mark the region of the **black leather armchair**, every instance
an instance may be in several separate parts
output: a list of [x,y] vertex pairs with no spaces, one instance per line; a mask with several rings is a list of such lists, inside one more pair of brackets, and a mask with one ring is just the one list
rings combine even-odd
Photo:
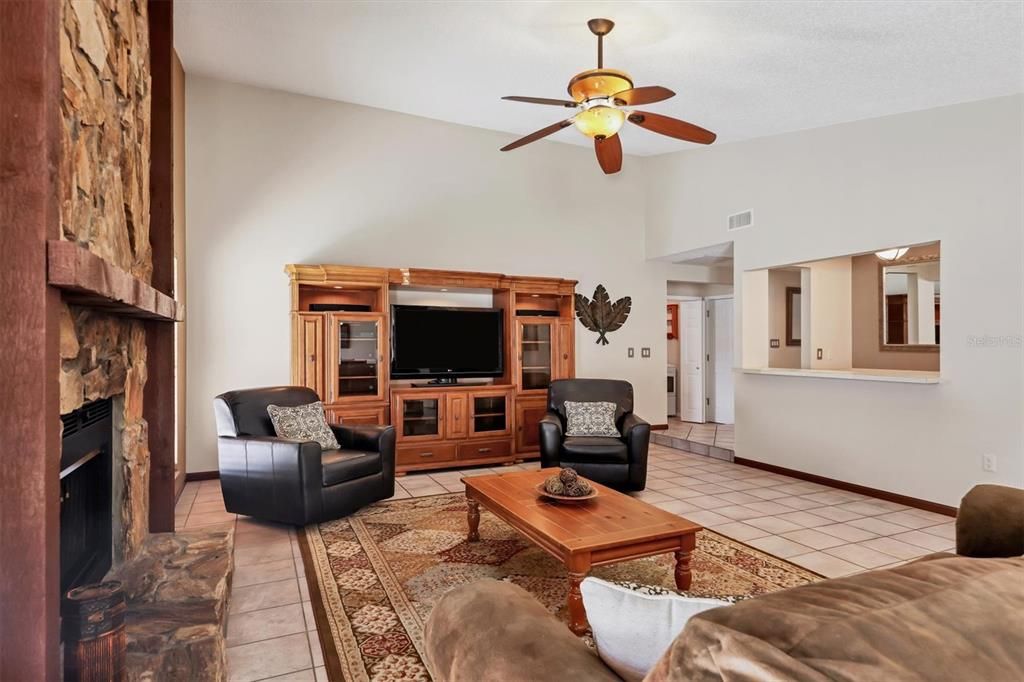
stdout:
[[263,519],[298,525],[302,525],[343,517],[372,502],[388,498],[394,494],[395,462],[395,432],[392,426],[331,426],[342,449],[323,451],[318,442],[303,442],[277,438],[267,410],[268,405],[295,406],[319,401],[315,392],[305,387],[272,387],[231,391],[215,397],[214,404],[218,434],[218,450],[221,488],[227,511]]
[[[541,462],[543,467],[572,467],[583,477],[622,491],[639,491],[645,488],[650,427],[648,423],[633,413],[633,388],[629,382],[618,380],[594,379],[568,379],[552,381],[548,390],[547,414],[539,421]],[[616,425],[620,433],[620,437],[565,437],[566,422],[565,401],[586,402],[606,401],[617,404]]]

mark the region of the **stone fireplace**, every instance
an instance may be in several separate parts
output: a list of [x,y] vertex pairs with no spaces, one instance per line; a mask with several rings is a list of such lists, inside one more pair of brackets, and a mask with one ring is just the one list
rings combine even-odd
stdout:
[[[98,401],[105,401],[110,411],[111,436],[109,484],[111,488],[112,516],[111,555],[115,563],[136,556],[148,532],[149,452],[145,421],[142,417],[142,399],[146,373],[145,363],[146,351],[144,330],[141,322],[116,317],[86,308],[63,306],[60,342],[61,360],[61,405],[62,419]],[[62,452],[61,459],[62,471],[69,463]]]
[[[64,0],[60,3],[61,149],[58,169],[60,238],[47,243],[48,282],[62,290],[59,311],[59,395],[64,434],[60,456],[62,492],[60,499],[61,587],[107,579],[121,582],[126,604],[126,679],[225,679],[223,634],[231,572],[232,531],[154,532],[173,530],[174,464],[170,457],[174,407],[173,322],[179,318],[173,294],[173,212],[169,201],[174,181],[160,170],[156,157],[169,150],[153,144],[150,126],[159,124],[169,142],[170,81],[165,78],[162,100],[153,72],[170,77],[172,4],[137,0]],[[152,31],[153,14],[162,28]]]
[[[75,2],[62,2],[61,54],[63,134],[60,173],[60,208],[62,237],[146,283],[152,279],[153,261],[149,229],[150,84],[146,2]],[[113,443],[111,464],[115,491],[120,490],[113,543],[115,561],[136,557],[149,530],[149,453],[147,425],[143,417],[143,395],[147,374],[146,330],[143,321],[117,316],[100,309],[63,303],[60,312],[60,412],[64,416],[95,400],[112,399]]]
[[[5,97],[0,108],[0,126],[20,133],[5,140],[3,193],[4,293],[0,301],[8,348],[0,357],[9,410],[0,426],[3,443],[17,443],[17,456],[3,466],[2,554],[0,679],[60,679],[60,586],[96,579],[108,562],[126,587],[129,657],[150,668],[149,679],[164,679],[194,638],[166,655],[158,642],[182,642],[192,623],[172,622],[168,616],[195,612],[182,596],[211,606],[204,632],[208,655],[216,655],[230,565],[230,539],[173,535],[175,487],[181,483],[175,457],[174,326],[183,316],[174,294],[175,200],[175,160],[174,95],[173,3],[154,0],[59,0],[55,2],[0,3],[0,21],[14,29],[2,39]],[[198,552],[200,541],[228,568],[183,590],[177,586],[197,573],[188,567],[211,552]],[[95,426],[96,442],[78,441]]]
[[111,567],[118,550],[113,543],[113,537],[120,535],[114,525],[120,527],[120,514],[114,514],[115,476],[113,469],[113,399],[104,399],[89,403],[70,413],[61,416],[63,426],[60,471],[60,582],[62,595],[72,588],[100,581]]

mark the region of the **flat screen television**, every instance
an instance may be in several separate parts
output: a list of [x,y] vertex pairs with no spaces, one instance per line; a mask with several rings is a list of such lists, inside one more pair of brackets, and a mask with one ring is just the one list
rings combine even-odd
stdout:
[[431,378],[443,380],[476,377],[496,377],[504,374],[504,312],[498,309],[400,305],[392,305],[391,310],[391,377],[396,379]]

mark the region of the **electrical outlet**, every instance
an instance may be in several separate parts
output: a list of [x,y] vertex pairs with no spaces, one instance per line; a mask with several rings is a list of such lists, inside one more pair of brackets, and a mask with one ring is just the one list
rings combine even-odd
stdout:
[[982,454],[982,470],[986,472],[996,472],[996,456],[992,454]]
[[634,358],[635,356],[635,350],[632,346],[627,349],[627,357],[630,358]]
[[822,348],[818,348],[816,354],[817,361],[818,360],[822,360],[823,358],[823,350]]
[[651,356],[651,349],[648,347],[643,347],[645,348],[641,348],[641,357],[644,358],[650,358]]

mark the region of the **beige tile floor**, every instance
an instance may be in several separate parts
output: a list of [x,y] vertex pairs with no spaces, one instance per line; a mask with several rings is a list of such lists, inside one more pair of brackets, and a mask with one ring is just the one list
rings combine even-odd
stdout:
[[683,421],[676,418],[668,418],[668,430],[658,431],[662,434],[707,445],[713,445],[724,449],[735,450],[734,425],[729,424],[703,423],[695,423]]
[[[951,550],[954,544],[954,523],[952,518],[731,463],[651,444],[647,489],[635,496],[713,530],[832,578],[874,568],[896,565],[935,551]],[[229,609],[228,656],[229,680],[326,680],[294,528],[238,517],[225,511],[218,481],[189,482],[178,503],[176,520],[179,529],[233,523],[236,529],[235,575]],[[396,499],[462,491],[461,476],[539,467],[535,462],[516,466],[400,476],[396,485]]]

